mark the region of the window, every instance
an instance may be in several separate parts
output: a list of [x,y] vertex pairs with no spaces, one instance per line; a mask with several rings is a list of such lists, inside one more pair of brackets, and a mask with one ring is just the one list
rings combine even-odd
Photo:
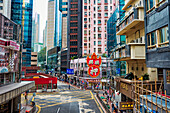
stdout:
[[148,10],[152,9],[155,5],[155,0],[147,0],[146,3],[147,8],[146,6],[147,10]]
[[98,24],[101,24],[101,20],[98,20]]
[[96,9],[96,7],[94,7],[94,12]]
[[96,20],[94,20],[94,24],[96,24]]
[[98,6],[98,10],[101,10],[101,8],[102,7]]
[[147,39],[148,37],[147,41],[148,39],[148,46],[151,46],[156,44],[156,32],[151,32],[153,33],[148,34]]
[[87,15],[87,12],[85,12],[85,15]]
[[98,41],[98,45],[101,45],[101,41]]
[[96,27],[94,27],[94,33],[96,31]]
[[98,3],[101,3],[101,0],[98,0]]
[[85,38],[83,39],[87,41],[87,37],[83,37]]
[[84,34],[87,34],[87,32],[88,31],[84,30]]
[[85,55],[87,52],[87,50],[84,50]]
[[96,18],[96,14],[94,14],[94,18]]
[[169,85],[170,83],[170,70],[166,70],[166,81]]
[[0,10],[3,10],[3,6],[0,6]]
[[108,17],[108,13],[105,13],[105,17]]
[[90,7],[89,5],[89,9],[90,11]]
[[87,9],[87,6],[84,6],[84,9]]
[[101,17],[101,13],[98,13],[98,17]]
[[90,47],[90,42],[89,44],[89,49]]
[[101,48],[98,48],[98,52],[101,53]]
[[89,40],[90,42],[90,38],[89,36]]
[[84,3],[87,3],[87,0],[84,0]]
[[108,0],[104,0],[104,3],[108,3]]
[[87,21],[87,18],[84,18],[84,21]]
[[159,30],[160,38],[160,43],[163,43],[169,40],[168,37],[169,39],[168,32],[168,27],[169,26],[165,27]]
[[105,24],[107,24],[107,20],[105,20]]
[[101,34],[98,34],[98,38],[101,38]]
[[87,43],[84,43],[85,48],[87,45]]
[[104,6],[104,9],[107,10],[108,10],[108,6]]
[[94,34],[94,39],[96,39],[96,34]]
[[96,48],[94,48],[94,52],[96,52]]
[[84,24],[84,28],[87,28],[87,26],[88,25]]
[[112,6],[110,6],[110,10],[112,10]]
[[89,15],[90,17],[90,13],[89,11]]
[[0,0],[0,3],[3,3],[3,0]]
[[101,31],[101,27],[98,27],[98,31]]
[[111,5],[112,4],[112,0],[110,0]]
[[94,0],[94,4],[96,4],[96,0]]
[[96,41],[94,41],[94,47],[96,45]]

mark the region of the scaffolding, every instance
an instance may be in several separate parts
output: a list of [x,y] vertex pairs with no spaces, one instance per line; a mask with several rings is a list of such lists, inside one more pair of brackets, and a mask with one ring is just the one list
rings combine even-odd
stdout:
[[135,79],[135,83],[132,86],[133,95],[133,99],[135,103],[134,108],[135,106],[134,112],[139,113],[170,113],[170,99],[168,95],[167,97],[166,91],[163,86],[164,86],[163,81],[156,81],[156,80],[152,82],[150,80],[149,82],[137,81]]

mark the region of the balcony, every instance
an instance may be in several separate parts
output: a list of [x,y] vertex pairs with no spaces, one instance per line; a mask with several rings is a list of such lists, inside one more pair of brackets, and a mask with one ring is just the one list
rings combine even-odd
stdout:
[[[128,7],[129,5],[130,7],[131,3],[135,0],[125,0],[125,4],[123,8],[122,9],[122,10],[126,10]],[[136,7],[143,7],[143,0],[140,1],[140,0],[139,1],[136,5]]]
[[31,60],[36,60],[37,62],[37,57],[31,57]]
[[141,59],[145,60],[145,43],[129,43],[126,45],[122,46],[115,51],[114,60],[115,61],[122,61],[135,60],[140,59],[141,61]]
[[122,20],[121,19],[119,23],[117,23],[116,33],[117,31],[116,35],[126,35],[127,32],[132,32],[130,31],[137,29],[135,28],[141,25],[143,25],[144,28],[144,12],[143,8],[133,8],[130,12],[129,10],[129,14],[125,16]]

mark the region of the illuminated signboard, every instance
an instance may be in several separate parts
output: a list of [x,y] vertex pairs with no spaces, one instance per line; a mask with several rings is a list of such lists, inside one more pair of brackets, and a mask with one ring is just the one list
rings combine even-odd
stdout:
[[94,52],[91,57],[90,59],[88,55],[87,60],[87,65],[89,66],[88,73],[91,77],[96,78],[100,73],[100,69],[99,68],[101,64],[102,61],[100,56],[98,59],[97,56]]
[[133,109],[134,103],[135,102],[120,102],[120,110],[124,110]]

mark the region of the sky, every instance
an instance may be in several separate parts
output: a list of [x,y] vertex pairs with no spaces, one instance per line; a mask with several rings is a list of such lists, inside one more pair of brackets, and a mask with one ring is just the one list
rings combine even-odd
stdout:
[[42,42],[43,42],[43,31],[45,27],[47,18],[47,12],[48,4],[48,0],[33,0],[34,4],[33,2],[33,17],[35,17],[35,13],[41,14],[40,15],[40,36],[39,39],[40,37],[39,41]]

